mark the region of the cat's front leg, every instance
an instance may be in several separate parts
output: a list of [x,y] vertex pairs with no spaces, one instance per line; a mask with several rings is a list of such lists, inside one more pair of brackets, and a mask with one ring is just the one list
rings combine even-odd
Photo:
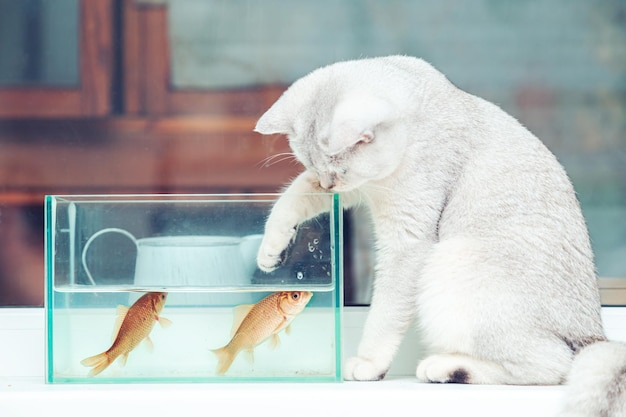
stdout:
[[289,245],[295,237],[299,223],[303,221],[297,210],[293,208],[304,202],[298,202],[296,196],[282,197],[275,204],[266,222],[264,235],[257,254],[257,265],[263,271],[270,272],[280,266],[284,261],[286,251]]
[[383,379],[391,365],[392,360],[414,316],[415,308],[415,277],[418,271],[419,262],[415,262],[416,252],[408,253],[404,251],[398,251],[397,256],[388,255],[386,259],[379,262],[372,301],[356,357],[349,358],[344,367],[344,378],[348,380],[358,380],[363,381]]
[[328,199],[321,196],[322,190],[319,186],[319,182],[314,175],[306,170],[296,178],[275,203],[265,224],[265,232],[257,256],[257,264],[262,271],[271,272],[283,263],[288,246],[295,237],[299,224],[329,209]]

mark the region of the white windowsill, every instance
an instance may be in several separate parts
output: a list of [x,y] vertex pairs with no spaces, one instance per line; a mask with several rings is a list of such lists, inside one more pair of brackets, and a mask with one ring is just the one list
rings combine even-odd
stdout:
[[[408,412],[417,415],[455,416],[459,415],[555,417],[564,391],[562,387],[477,386],[425,384],[418,383],[412,375],[417,359],[414,352],[419,347],[414,335],[409,335],[402,347],[387,379],[379,382],[308,383],[172,384],[84,385],[48,385],[44,383],[44,309],[0,309],[0,416],[92,416],[140,415],[153,417],[179,415],[250,415],[345,416],[350,415],[377,416]],[[344,348],[346,355],[354,354],[366,310],[361,308],[346,308],[344,319]],[[626,341],[626,308],[610,307],[603,310],[606,332],[611,339]]]

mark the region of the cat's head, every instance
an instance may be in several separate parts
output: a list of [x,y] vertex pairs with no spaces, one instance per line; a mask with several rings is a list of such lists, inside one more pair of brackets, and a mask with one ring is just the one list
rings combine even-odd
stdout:
[[397,168],[403,155],[406,144],[406,135],[400,122],[397,106],[381,86],[380,78],[362,74],[355,76],[355,71],[343,63],[342,67],[330,66],[317,70],[295,82],[256,123],[255,131],[264,134],[285,134],[296,157],[305,167],[317,176],[321,188],[339,192],[353,190],[367,183],[385,178]]

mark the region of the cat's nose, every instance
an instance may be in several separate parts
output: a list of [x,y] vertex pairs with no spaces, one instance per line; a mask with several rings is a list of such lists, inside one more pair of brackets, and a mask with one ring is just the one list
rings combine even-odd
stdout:
[[334,173],[327,176],[324,176],[320,177],[320,185],[323,189],[331,191],[336,185],[336,181],[337,177]]
[[331,190],[335,187],[335,183],[332,181],[328,181],[320,180],[320,184],[321,188],[325,189],[330,191]]

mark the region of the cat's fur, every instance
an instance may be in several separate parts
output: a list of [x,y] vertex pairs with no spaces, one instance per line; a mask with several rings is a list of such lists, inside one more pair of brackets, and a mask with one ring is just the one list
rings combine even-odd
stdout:
[[[412,319],[417,317],[424,343],[432,354],[420,362],[415,373],[421,381],[493,384],[560,384],[566,380],[578,357],[584,357],[571,373],[573,398],[563,415],[608,416],[625,410],[623,394],[611,384],[625,380],[626,350],[622,344],[605,342],[593,256],[586,227],[574,190],[562,166],[541,142],[512,117],[493,104],[458,89],[428,63],[412,57],[394,56],[337,63],[317,70],[295,82],[259,120],[255,130],[264,134],[287,134],[294,154],[307,169],[291,183],[270,213],[257,260],[260,268],[269,272],[279,265],[299,223],[320,213],[322,206],[311,193],[333,191],[341,194],[344,206],[363,204],[370,208],[375,234],[377,265],[372,303],[356,357],[347,360],[344,373],[348,380],[377,380],[383,378]],[[608,351],[616,361],[599,367]],[[594,373],[597,384],[587,384]],[[612,391],[616,400],[607,399]]]

